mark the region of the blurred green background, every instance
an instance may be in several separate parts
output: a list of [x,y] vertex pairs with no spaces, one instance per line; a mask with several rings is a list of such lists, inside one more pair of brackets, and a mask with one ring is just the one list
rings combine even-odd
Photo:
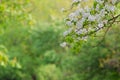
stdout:
[[114,28],[111,28],[105,39],[98,45],[100,38],[92,39],[89,40],[81,46],[77,45],[79,47],[74,49],[64,48],[60,47],[60,43],[62,42],[63,38],[62,34],[65,29],[64,20],[66,14],[61,12],[61,8],[69,8],[71,0],[0,0],[0,80],[120,80],[120,38],[119,36],[120,24],[114,25]]

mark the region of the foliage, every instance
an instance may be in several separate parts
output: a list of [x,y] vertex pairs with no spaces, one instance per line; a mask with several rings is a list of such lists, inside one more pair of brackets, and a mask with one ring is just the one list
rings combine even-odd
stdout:
[[58,70],[60,69],[55,66],[57,65],[51,64],[47,65],[41,66],[39,70],[37,71],[39,76],[38,75],[39,79],[40,80],[61,80],[62,77],[61,76],[62,74],[60,70]]
[[[0,11],[2,12],[0,13],[1,17],[0,19],[1,23],[0,21],[1,27],[5,27],[4,28],[10,24],[8,23],[13,23],[15,21],[20,23],[18,24],[20,24],[24,24],[29,23],[31,19],[29,18],[31,17],[29,13],[29,12],[31,9],[29,7],[30,4],[28,3],[31,1],[27,0],[19,0],[21,1],[13,0],[14,1],[6,0],[1,0]],[[16,23],[17,25],[18,23]]]
[[[89,38],[84,44],[84,41],[79,43],[73,44],[71,45],[74,45],[73,49],[69,49],[70,46],[63,48],[60,47],[60,43],[62,42],[62,34],[63,30],[65,30],[64,26],[64,22],[62,20],[64,16],[59,11],[60,8],[64,6],[67,7],[70,3],[70,1],[60,0],[11,0],[0,0],[1,2],[0,9],[1,13],[0,17],[0,80],[89,80],[119,80],[120,75],[119,70],[119,55],[120,51],[119,49],[120,45],[118,44],[119,42],[119,27],[118,29],[119,24],[115,25],[114,24],[114,28],[110,29],[109,33],[107,33],[105,39],[98,37],[100,38]],[[67,37],[67,40],[71,42],[72,41],[71,37]],[[96,36],[99,36],[105,34],[101,31],[99,35]],[[101,38],[102,42],[98,42]],[[119,10],[115,12],[119,13]],[[83,44],[83,46],[80,45]]]
[[[65,65],[63,64],[61,65],[63,65],[65,70],[62,71],[66,71],[64,73],[65,76],[64,79],[67,80],[89,80],[87,79],[92,80],[119,80],[120,74],[119,65],[120,67],[120,57],[119,55],[120,51],[119,47],[120,45],[118,43],[120,38],[118,37],[120,32],[116,31],[120,29],[117,25],[116,27],[112,28],[109,32],[105,38],[102,42],[98,44],[99,40],[99,38],[95,39],[97,40],[93,39],[90,40],[82,46],[80,53],[75,55],[76,54],[72,55],[71,54],[72,59],[70,59],[65,63],[68,63]],[[67,60],[63,60],[64,62]],[[69,65],[68,67],[67,64],[70,64]],[[118,44],[115,44],[116,43]],[[73,57],[74,56],[76,57]]]

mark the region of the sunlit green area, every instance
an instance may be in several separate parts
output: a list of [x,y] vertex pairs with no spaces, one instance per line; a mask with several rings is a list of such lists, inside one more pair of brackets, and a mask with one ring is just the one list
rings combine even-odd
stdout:
[[99,38],[91,39],[78,48],[70,49],[72,48],[62,48],[59,44],[63,42],[63,38],[62,34],[65,28],[64,17],[65,19],[66,14],[61,12],[61,8],[65,8],[68,9],[70,5],[71,0],[0,0],[0,80],[120,80],[120,35],[119,37],[120,24],[114,25],[114,29],[112,27],[106,35],[105,39]]

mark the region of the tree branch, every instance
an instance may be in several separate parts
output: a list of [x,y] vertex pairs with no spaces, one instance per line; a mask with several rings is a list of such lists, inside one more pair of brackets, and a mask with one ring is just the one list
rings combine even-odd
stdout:
[[[109,27],[113,26],[112,25],[119,16],[120,18],[120,14],[108,20],[108,23],[110,23],[110,26]],[[90,35],[91,35],[97,32],[105,27],[105,26],[102,27],[97,29],[91,32],[84,35],[84,37]],[[111,23],[111,21],[112,21],[112,22]]]

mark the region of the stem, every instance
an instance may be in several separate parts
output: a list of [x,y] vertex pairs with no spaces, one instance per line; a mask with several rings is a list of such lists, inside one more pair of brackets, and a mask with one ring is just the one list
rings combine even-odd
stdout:
[[120,14],[108,20],[108,22],[113,21],[111,20],[116,20],[119,16],[120,18]]

